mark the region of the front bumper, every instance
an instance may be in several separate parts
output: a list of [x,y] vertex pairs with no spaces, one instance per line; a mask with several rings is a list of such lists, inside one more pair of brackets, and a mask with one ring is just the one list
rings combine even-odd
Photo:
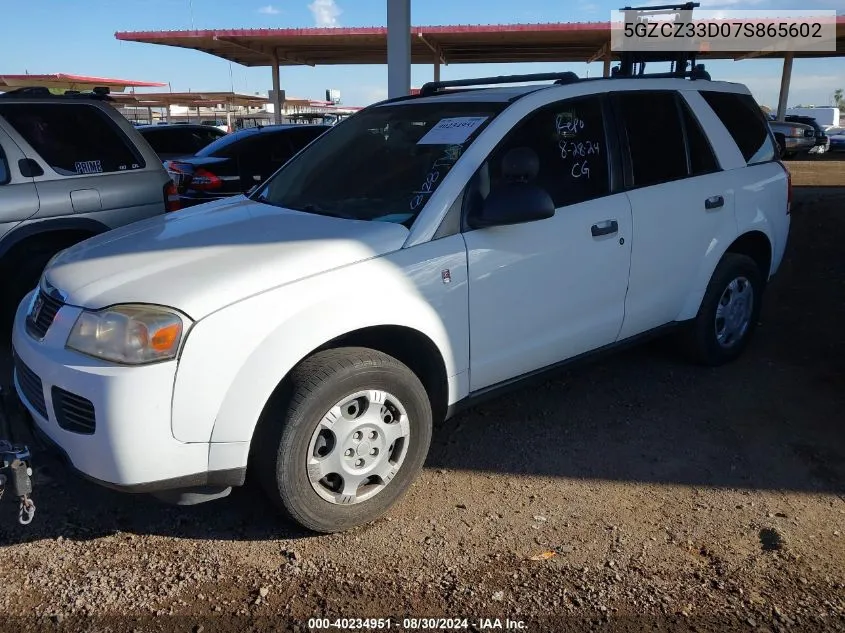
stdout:
[[815,137],[786,137],[784,139],[787,151],[794,152],[808,151],[815,146]]
[[[35,429],[64,455],[71,466],[86,477],[109,487],[138,492],[167,490],[208,484],[216,477],[243,481],[243,473],[209,473],[209,443],[182,443],[173,438],[171,426],[171,404],[177,362],[165,362],[139,367],[125,367],[109,364],[66,349],[64,345],[70,330],[81,310],[72,306],[62,306],[42,341],[36,340],[26,330],[24,323],[30,296],[19,305],[15,319],[12,338],[15,366],[14,384],[21,401],[31,414]],[[89,402],[93,410],[94,430],[85,434],[62,427],[58,422],[63,401],[58,389]]]

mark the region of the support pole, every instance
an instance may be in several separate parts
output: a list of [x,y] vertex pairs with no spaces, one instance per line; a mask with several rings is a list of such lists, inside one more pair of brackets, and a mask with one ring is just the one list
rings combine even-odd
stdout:
[[777,120],[782,122],[785,118],[789,89],[791,78],[794,54],[792,51],[786,51],[784,58],[781,83],[777,111]]
[[151,125],[153,122],[153,120],[152,107],[148,105],[147,110],[149,122]]
[[611,62],[611,57],[609,52],[604,54],[603,63],[603,77],[607,78],[610,76]]
[[281,99],[280,76],[279,61],[277,53],[274,52],[273,56],[272,73],[273,96],[274,116],[274,121],[277,125],[282,123],[282,106]]
[[441,65],[440,63],[440,59],[439,55],[435,54],[435,59],[433,69],[433,81],[438,82],[440,81],[440,75],[441,77],[440,69]]
[[387,0],[387,46],[388,68],[388,97],[391,98],[408,95],[410,91],[411,81],[411,41],[410,0]]

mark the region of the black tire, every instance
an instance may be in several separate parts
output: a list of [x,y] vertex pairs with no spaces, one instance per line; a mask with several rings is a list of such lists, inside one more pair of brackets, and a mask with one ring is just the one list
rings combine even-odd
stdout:
[[[291,373],[275,403],[271,402],[265,410],[254,438],[257,476],[264,489],[288,517],[300,525],[315,532],[326,533],[341,531],[372,522],[386,512],[406,492],[421,470],[430,446],[432,427],[432,411],[427,393],[418,377],[406,366],[395,358],[368,348],[347,347],[318,352],[300,363]],[[333,406],[347,396],[368,389],[382,390],[396,397],[407,411],[410,428],[410,437],[404,459],[395,475],[379,492],[369,499],[349,505],[336,504],[326,500],[316,492],[309,479],[306,465],[312,436],[320,421]]]
[[[734,360],[740,356],[747,346],[756,328],[762,304],[762,299],[765,286],[764,277],[757,264],[753,259],[745,255],[734,253],[726,253],[715,269],[707,288],[697,315],[684,332],[684,343],[689,356],[695,362],[709,366],[718,366]],[[744,333],[729,347],[725,347],[719,343],[717,336],[716,311],[723,294],[731,282],[741,277],[749,281],[752,291],[752,303],[750,319]]]
[[778,153],[780,158],[785,158],[785,138],[783,134],[775,134],[775,138],[777,145]]
[[16,257],[3,263],[2,270],[3,281],[0,311],[0,334],[8,339],[11,335],[11,329],[15,314],[20,303],[25,296],[37,286],[41,275],[47,263],[60,249],[40,249],[28,252],[23,258]]

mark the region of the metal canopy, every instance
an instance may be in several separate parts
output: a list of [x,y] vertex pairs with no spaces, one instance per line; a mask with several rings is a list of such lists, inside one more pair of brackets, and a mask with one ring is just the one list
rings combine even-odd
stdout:
[[95,87],[108,87],[111,92],[122,92],[128,88],[143,88],[162,87],[168,85],[164,83],[152,82],[74,75],[57,73],[50,74],[0,75],[0,91],[6,91],[23,87],[41,87],[60,90],[88,90]]
[[[119,40],[165,45],[198,50],[247,66],[272,66],[275,55],[280,65],[387,64],[387,27],[364,27],[357,28],[247,29],[180,31],[117,32],[114,36]],[[429,26],[411,27],[411,62],[429,64],[436,59],[443,63],[572,62],[594,61],[605,58],[610,49],[610,22],[485,25]],[[795,57],[830,57],[845,56],[845,15],[837,18],[837,48],[835,52],[795,52]],[[783,52],[746,54],[720,51],[700,54],[701,59],[761,57],[784,57]],[[610,58],[618,59],[618,55],[610,52]]]
[[168,92],[164,93],[128,93],[111,95],[117,103],[124,106],[153,107],[167,107],[172,105],[190,107],[204,107],[225,104],[232,106],[261,106],[269,103],[269,98],[256,95],[248,95],[229,92]]

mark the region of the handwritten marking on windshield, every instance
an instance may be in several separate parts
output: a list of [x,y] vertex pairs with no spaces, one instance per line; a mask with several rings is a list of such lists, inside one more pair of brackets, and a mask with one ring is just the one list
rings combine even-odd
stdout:
[[570,113],[560,113],[556,115],[555,124],[558,135],[565,136],[571,136],[576,134],[585,128],[585,124],[583,120],[576,116]]
[[573,161],[570,167],[570,176],[574,179],[590,179],[591,174],[589,158],[602,154],[602,143],[596,140],[579,138],[579,134],[586,129],[586,122],[572,112],[563,112],[557,114],[555,118],[555,129],[558,136],[558,143],[561,159],[567,161],[571,159]]
[[579,141],[570,141],[562,140],[558,143],[561,150],[561,158],[565,159],[570,156],[577,157],[584,157],[594,155],[600,153],[600,143],[591,140]]
[[414,211],[420,207],[425,201],[427,196],[431,194],[440,178],[440,168],[444,166],[448,170],[459,159],[464,147],[460,145],[451,145],[445,149],[442,155],[435,160],[423,183],[419,189],[411,192],[413,196],[410,203],[410,210]]

